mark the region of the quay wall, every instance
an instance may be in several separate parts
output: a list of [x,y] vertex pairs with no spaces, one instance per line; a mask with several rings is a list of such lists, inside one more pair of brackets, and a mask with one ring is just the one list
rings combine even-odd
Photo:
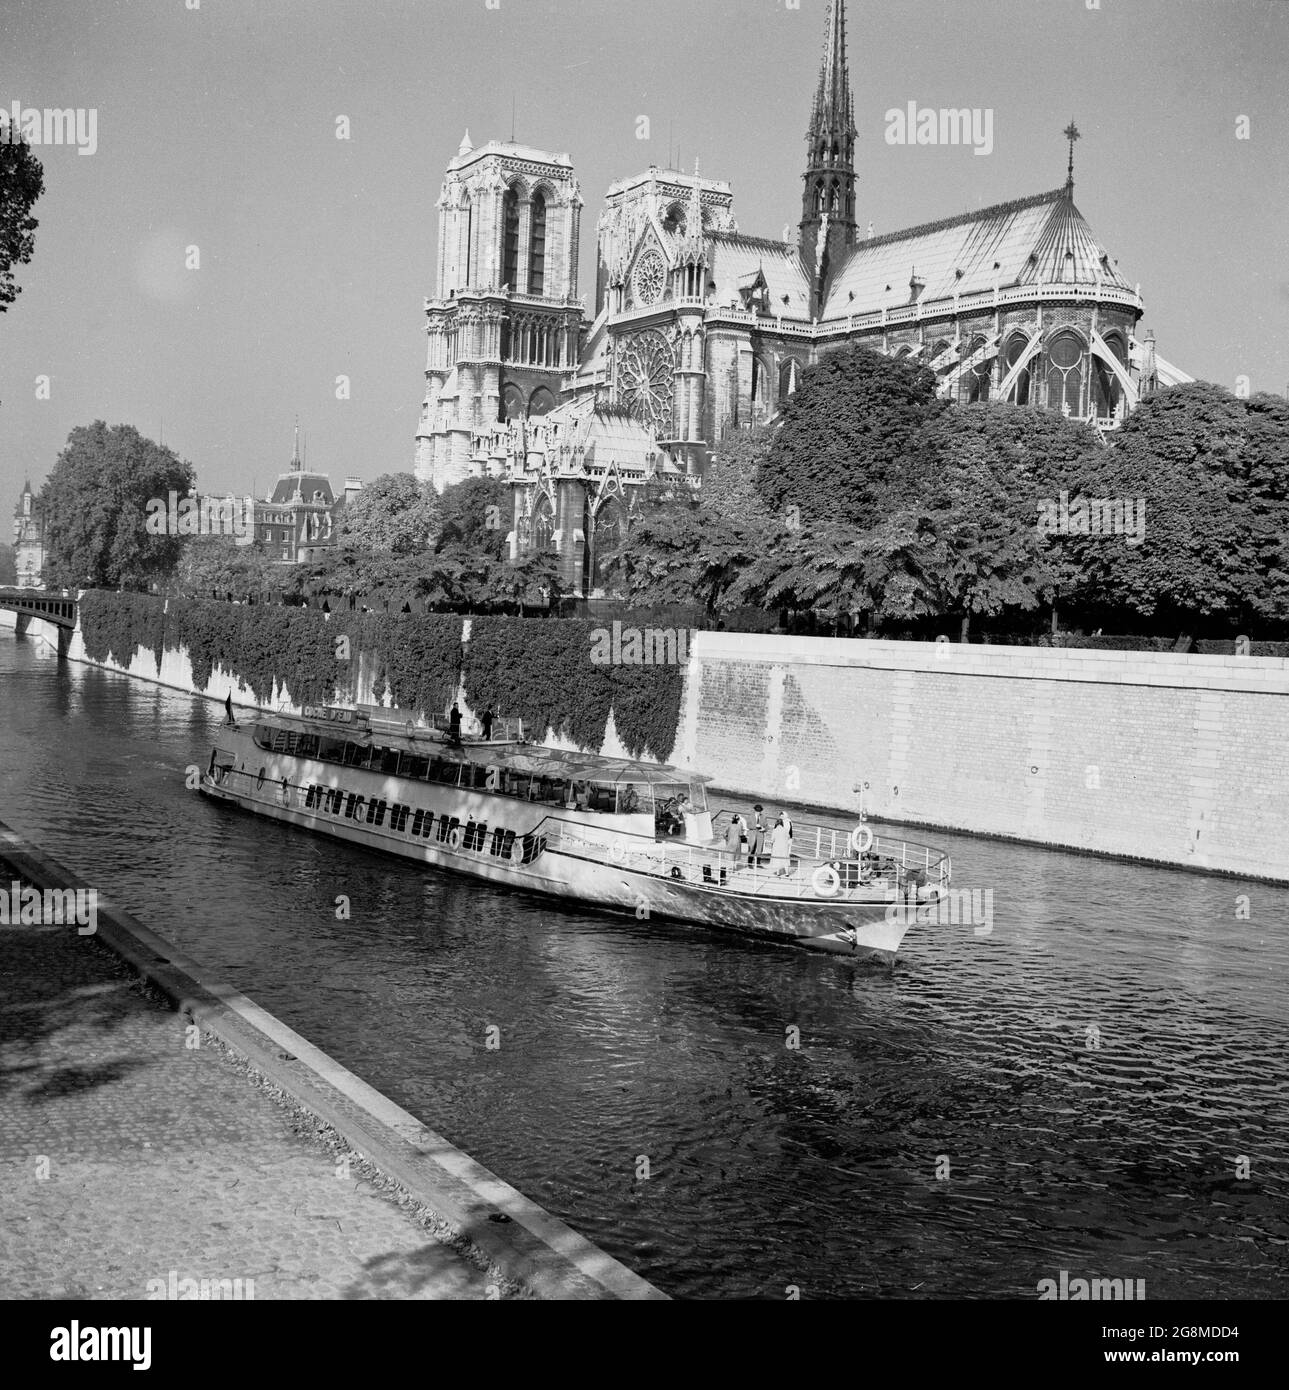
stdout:
[[[862,786],[864,810],[878,820],[1016,839],[1060,848],[1289,882],[1289,659],[849,640],[702,632],[692,641],[673,762],[712,777],[718,787],[739,797],[858,812]],[[152,653],[140,650],[128,666],[91,662],[145,680],[194,691],[187,652],[166,650],[159,674]],[[199,695],[253,705],[233,675],[217,668]],[[32,619],[28,632],[57,646],[57,629]],[[360,675],[358,701],[380,703],[367,676]],[[68,659],[87,662],[79,631],[68,644]],[[603,752],[622,756],[611,719]],[[275,690],[273,704],[292,708],[289,689]],[[14,627],[14,615],[0,611],[0,627]]]

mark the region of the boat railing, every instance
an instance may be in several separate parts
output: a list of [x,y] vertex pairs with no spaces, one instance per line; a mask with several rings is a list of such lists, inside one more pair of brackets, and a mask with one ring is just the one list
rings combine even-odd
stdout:
[[[794,819],[792,823],[791,857],[809,864],[824,865],[859,861],[861,876],[892,874],[901,886],[915,878],[920,886],[935,885],[947,890],[951,874],[951,860],[948,854],[924,843],[875,833],[867,825],[868,835],[857,834],[859,827],[850,830]],[[718,838],[724,839],[733,815],[741,813],[725,807],[713,815],[713,829]],[[768,859],[772,827],[767,825],[760,858]]]
[[[669,877],[701,886],[752,894],[766,893],[778,897],[845,897],[877,891],[897,898],[912,891],[923,897],[948,888],[950,857],[928,846],[877,836],[862,856],[848,851],[846,831],[810,826],[808,834],[797,834],[788,866],[772,869],[767,849],[759,856],[729,849],[720,835],[705,843],[656,838],[624,832],[605,833],[553,815],[544,819],[534,833],[550,850],[600,863],[609,860],[627,870]],[[728,819],[732,812],[722,812],[715,820]],[[797,822],[793,831],[807,830]]]

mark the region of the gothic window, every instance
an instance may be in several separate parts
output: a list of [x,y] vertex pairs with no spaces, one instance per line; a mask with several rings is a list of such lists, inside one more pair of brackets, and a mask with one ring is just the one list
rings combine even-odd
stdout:
[[[966,404],[988,402],[994,362],[992,357],[987,357],[959,377],[959,403]],[[968,356],[974,355],[977,350],[984,347],[986,340],[978,335],[972,341],[968,350]]]
[[513,185],[507,191],[503,200],[503,231],[504,235],[502,281],[514,292],[518,287],[519,225],[520,221],[518,196]]
[[831,186],[830,207],[830,212],[835,216],[840,214],[841,208],[840,186],[838,181],[834,179]]
[[801,368],[796,359],[789,358],[780,365],[779,372],[779,400],[783,401],[796,392],[799,385]]
[[529,293],[536,295],[544,295],[546,242],[547,208],[545,194],[539,190],[532,198],[529,273]]
[[[1094,396],[1094,414],[1101,419],[1112,418],[1116,415],[1121,393],[1118,379],[1107,364],[1095,357],[1092,362],[1092,384]],[[1122,342],[1116,334],[1106,337],[1106,343],[1117,360],[1123,365],[1126,356]]]
[[668,210],[662,225],[664,230],[671,235],[683,237],[686,231],[686,217],[683,208],[674,203]]
[[553,539],[555,531],[555,520],[552,506],[549,498],[543,497],[538,503],[534,513],[532,525],[533,547],[536,552],[548,551],[553,548]]
[[1083,349],[1080,341],[1072,332],[1060,332],[1052,339],[1047,351],[1047,404],[1049,409],[1059,410],[1072,416],[1080,416],[1082,412]]
[[661,438],[669,437],[672,422],[674,355],[665,335],[657,330],[648,330],[625,340],[622,345],[618,379],[619,397],[635,417],[654,430]]
[[464,282],[465,286],[470,286],[473,267],[473,247],[474,213],[473,205],[468,202],[466,212],[466,238],[465,277]]
[[554,395],[546,386],[539,386],[532,394],[529,401],[528,412],[531,417],[538,417],[550,412],[556,404]]
[[[1030,371],[1027,366],[1018,376],[1012,390],[1011,399],[1018,405],[1028,405],[1030,400]],[[1008,373],[1023,354],[1027,345],[1027,339],[1021,335],[1011,337],[1006,347],[1005,364]]]
[[513,383],[508,383],[504,388],[502,398],[502,406],[503,418],[509,420],[521,418],[524,413],[524,396],[520,387]]
[[754,356],[752,364],[752,414],[754,421],[764,421],[770,414],[773,403],[772,386],[774,375],[772,368],[764,359]]
[[816,187],[815,205],[814,210],[816,215],[820,215],[824,212],[826,204],[826,192],[824,183],[821,180]]
[[627,528],[626,517],[619,499],[610,497],[600,508],[595,519],[593,568],[594,584],[596,588],[607,588],[609,581],[607,573],[607,560],[622,543],[626,536]]

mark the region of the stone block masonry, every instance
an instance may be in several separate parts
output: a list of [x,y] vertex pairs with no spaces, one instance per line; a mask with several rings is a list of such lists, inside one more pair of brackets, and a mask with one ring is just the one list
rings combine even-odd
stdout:
[[857,811],[862,783],[865,808],[874,818],[1027,840],[1037,843],[1281,881],[1289,880],[1289,663],[1283,659],[798,638],[701,632],[693,645],[678,745],[689,767],[714,775],[721,788],[738,794]]

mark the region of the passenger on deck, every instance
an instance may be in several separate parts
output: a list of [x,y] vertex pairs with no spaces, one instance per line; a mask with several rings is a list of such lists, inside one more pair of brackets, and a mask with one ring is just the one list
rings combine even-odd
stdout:
[[754,806],[754,817],[749,836],[749,864],[755,865],[763,851],[766,833],[763,805],[759,803]]
[[731,818],[726,834],[725,847],[730,854],[737,856],[745,852],[746,823],[741,816],[735,813]]
[[790,873],[791,863],[791,836],[784,816],[780,815],[777,819],[770,840],[771,852],[770,865],[775,877],[786,877]]
[[633,784],[628,783],[621,792],[619,798],[619,811],[623,814],[635,814],[639,809],[639,798]]

